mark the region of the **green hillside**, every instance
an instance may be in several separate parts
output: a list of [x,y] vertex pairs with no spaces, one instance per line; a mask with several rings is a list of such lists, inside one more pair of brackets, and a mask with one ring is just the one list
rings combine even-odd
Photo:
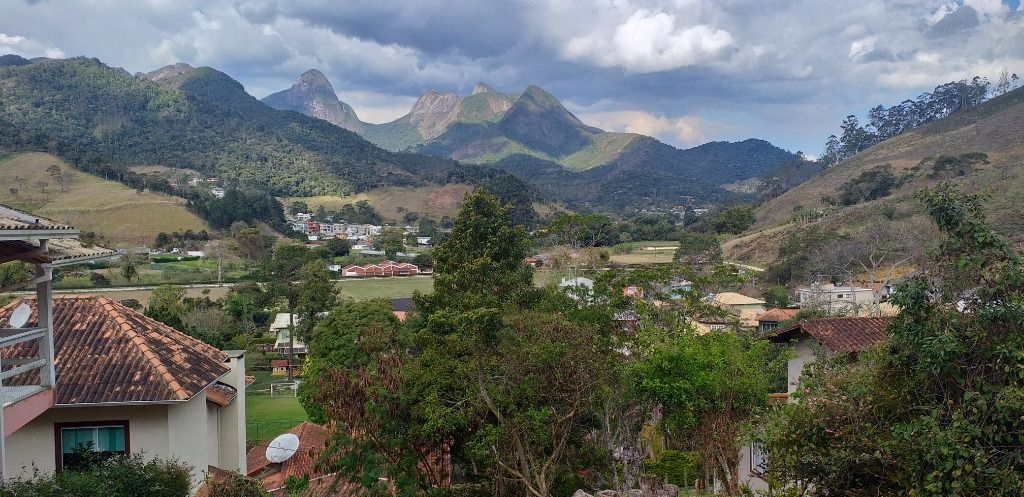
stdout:
[[176,64],[141,77],[105,65],[95,59],[42,60],[28,65],[0,67],[0,122],[20,135],[5,134],[0,148],[15,148],[21,144],[10,142],[33,133],[65,150],[87,150],[123,164],[156,164],[197,170],[207,175],[225,177],[281,195],[347,194],[383,186],[407,186],[442,180],[453,165],[450,161],[387,152],[350,132],[326,122],[296,113],[273,110],[244,92],[242,85],[216,70]]
[[[829,231],[857,232],[880,222],[908,220],[921,216],[921,208],[912,197],[916,191],[943,181],[961,184],[968,192],[990,192],[989,215],[997,229],[1014,238],[1024,236],[1024,220],[1020,215],[1020,206],[1024,204],[1024,138],[1024,87],[994,98],[974,109],[962,111],[884,141],[828,169],[758,208],[755,232],[731,241],[725,245],[726,256],[741,260],[769,262],[777,256],[778,247],[789,234],[806,227],[806,219],[823,218],[813,223]],[[865,185],[883,184],[890,173],[894,181],[891,190],[880,195],[866,195]]]

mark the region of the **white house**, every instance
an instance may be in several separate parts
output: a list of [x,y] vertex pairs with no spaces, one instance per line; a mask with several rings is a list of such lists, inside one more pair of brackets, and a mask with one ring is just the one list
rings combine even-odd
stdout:
[[213,187],[215,188],[211,188],[211,192],[216,198],[220,199],[224,198],[225,194],[225,189],[220,187]]
[[[107,298],[97,296],[53,297],[52,314],[55,343],[55,381],[53,405],[34,418],[8,417],[4,426],[8,476],[30,476],[34,468],[45,473],[76,465],[76,449],[86,448],[105,453],[141,453],[148,458],[174,459],[193,467],[193,486],[198,488],[209,465],[231,471],[246,471],[245,394],[244,351],[223,352]],[[32,316],[27,326],[35,326],[40,317],[36,299],[23,299],[0,308],[0,320],[7,320],[23,302],[29,306]],[[3,362],[13,364],[34,353],[28,342],[3,349]],[[34,383],[35,372],[5,378],[5,389]]]
[[861,309],[874,303],[874,291],[869,288],[845,285],[835,285],[830,283],[800,288],[797,290],[798,298],[798,303],[801,308],[821,309],[830,315],[856,315]]
[[[792,395],[799,388],[801,375],[807,365],[815,361],[818,353],[854,355],[884,342],[887,338],[886,330],[891,321],[889,317],[844,317],[802,320],[792,325],[775,330],[765,338],[773,342],[791,344],[792,354],[787,364],[787,392],[783,394],[773,394],[769,396],[769,401],[794,402]],[[741,448],[738,472],[742,484],[748,485],[754,490],[764,490],[768,488],[767,483],[761,478],[763,465],[771,456],[754,444],[748,443]]]
[[[274,347],[277,352],[284,354],[289,353],[289,337],[290,335],[289,328],[292,316],[288,313],[278,313],[270,327],[270,331],[276,335],[276,339]],[[296,337],[291,344],[294,354],[299,355],[305,355],[308,351],[307,345],[301,340]],[[296,327],[302,319],[297,315],[293,318],[293,323]]]

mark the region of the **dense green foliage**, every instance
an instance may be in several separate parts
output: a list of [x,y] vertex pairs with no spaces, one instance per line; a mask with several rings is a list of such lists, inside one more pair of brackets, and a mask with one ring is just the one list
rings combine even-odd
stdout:
[[819,362],[805,377],[799,403],[788,405],[769,416],[763,438],[769,450],[769,473],[774,480],[800,482],[810,495],[1018,496],[1024,487],[1020,438],[1024,425],[1020,413],[1024,407],[1024,355],[1024,312],[1024,275],[1019,254],[986,223],[982,198],[945,184],[917,195],[945,238],[930,262],[902,285],[894,298],[901,311],[889,328],[889,343],[851,363],[844,357]]
[[178,463],[158,459],[146,461],[140,453],[129,456],[115,457],[80,470],[68,470],[49,475],[35,475],[31,478],[6,480],[0,488],[0,497],[186,497],[191,494],[190,469]]

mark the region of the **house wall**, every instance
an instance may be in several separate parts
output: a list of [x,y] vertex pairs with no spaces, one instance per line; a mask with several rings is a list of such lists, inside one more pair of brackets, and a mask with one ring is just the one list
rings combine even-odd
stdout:
[[217,466],[223,469],[231,471],[237,470],[242,474],[247,474],[246,455],[246,420],[245,360],[244,353],[229,354],[228,365],[231,369],[229,373],[223,377],[221,381],[235,388],[238,392],[235,398],[229,405],[220,408],[220,449],[219,453],[220,461]]
[[208,440],[218,437],[218,433],[210,433],[208,422],[209,416],[205,390],[186,402],[172,405],[168,407],[166,421],[168,442],[168,453],[180,461],[193,467],[192,477],[194,486],[198,486],[202,481],[209,465],[217,465],[219,461],[211,456],[208,450]]
[[768,490],[768,486],[767,482],[752,472],[751,466],[752,448],[750,443],[746,442],[741,446],[739,454],[739,462],[737,470],[737,474],[741,487],[746,486],[755,491],[764,491]]
[[45,474],[56,470],[56,448],[55,423],[116,421],[127,420],[129,425],[129,449],[132,453],[143,452],[149,458],[158,457],[167,458],[171,456],[168,429],[168,414],[169,406],[157,404],[99,407],[53,407],[6,438],[8,476],[31,476],[33,466]]
[[817,342],[808,337],[801,337],[796,343],[792,350],[792,357],[787,364],[787,393],[792,395],[800,385],[800,377],[806,364],[814,361],[815,355],[812,344]]

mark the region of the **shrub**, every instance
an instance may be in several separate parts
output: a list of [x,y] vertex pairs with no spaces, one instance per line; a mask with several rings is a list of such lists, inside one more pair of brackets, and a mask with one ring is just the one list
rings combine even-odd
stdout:
[[693,486],[699,475],[699,459],[696,453],[673,450],[666,450],[654,461],[647,461],[646,468],[650,474],[664,477],[667,483],[683,487]]
[[888,196],[899,183],[891,165],[886,164],[875,167],[863,172],[840,187],[840,200],[843,205],[852,205]]
[[144,461],[140,454],[115,457],[79,471],[67,470],[51,475],[44,475],[38,472],[29,478],[9,480],[0,488],[0,497],[183,497],[190,495],[190,468],[177,462],[161,460]]
[[111,282],[109,278],[104,275],[100,273],[92,272],[94,273],[90,273],[89,279],[91,283],[95,286],[99,287],[103,287],[110,286]]

